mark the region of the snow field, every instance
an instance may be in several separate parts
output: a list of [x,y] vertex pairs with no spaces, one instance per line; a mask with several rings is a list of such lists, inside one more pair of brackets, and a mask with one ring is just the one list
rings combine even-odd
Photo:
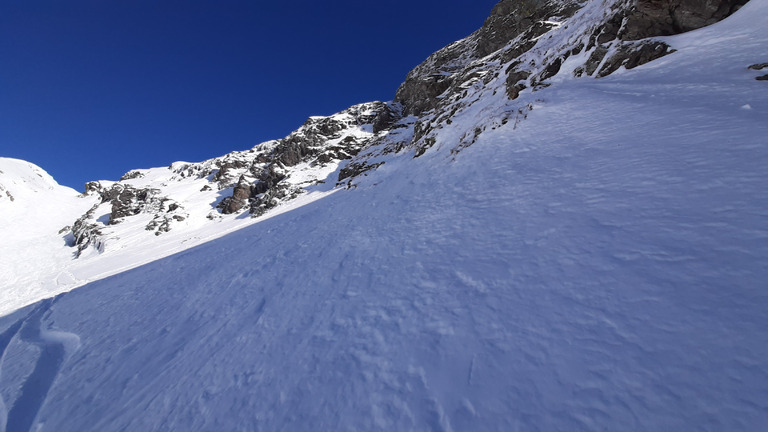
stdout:
[[[350,190],[341,190],[195,247],[0,318],[0,423],[7,430],[297,430],[580,431],[607,430],[665,431],[669,430],[756,431],[768,428],[768,290],[768,192],[768,141],[768,95],[745,67],[767,56],[768,30],[759,21],[768,11],[768,0],[753,0],[728,21],[668,40],[680,51],[648,65],[600,80],[567,80],[513,102],[533,108],[524,120],[484,130],[475,144],[452,156],[449,151],[463,132],[499,107],[489,98],[461,114],[433,148],[415,160],[409,152],[387,156],[385,164]],[[56,372],[42,376],[33,365],[52,365],[44,345],[60,341],[67,349]]]

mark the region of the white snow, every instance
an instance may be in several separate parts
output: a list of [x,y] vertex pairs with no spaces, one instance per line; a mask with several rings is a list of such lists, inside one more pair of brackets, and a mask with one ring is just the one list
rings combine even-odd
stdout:
[[[206,177],[182,176],[176,172],[192,163],[177,162],[168,167],[133,170],[142,176],[121,182],[132,187],[158,189],[161,195],[180,204],[184,220],[173,224],[172,230],[159,237],[145,227],[154,217],[149,213],[128,217],[115,226],[107,224],[112,207],[109,201],[102,203],[97,194],[82,196],[72,189],[60,186],[42,169],[27,162],[0,157],[0,209],[0,222],[5,240],[0,246],[0,254],[4,262],[0,272],[0,315],[4,315],[29,304],[173,254],[321,198],[333,192],[339,166],[338,161],[313,165],[302,163],[291,168],[284,182],[307,190],[298,198],[281,205],[262,217],[254,219],[247,214],[222,215],[214,208],[221,198],[232,193],[232,188],[218,190]],[[98,203],[93,219],[103,232],[99,246],[87,249],[75,260],[74,238],[65,227],[70,226],[81,216]],[[348,136],[363,138],[371,134],[369,125],[351,127],[339,139],[329,141],[327,145],[334,145]],[[330,117],[338,120],[350,120],[350,114],[337,114]],[[257,146],[261,149],[274,148],[274,142],[267,142]],[[105,188],[116,182],[100,181]]]
[[0,226],[2,230],[2,240],[0,244],[0,256],[2,260],[0,267],[0,315],[51,295],[47,287],[53,285],[67,285],[71,282],[60,272],[65,265],[72,260],[73,250],[67,243],[72,239],[67,237],[69,230],[59,233],[63,228],[72,223],[95,203],[94,198],[80,198],[75,190],[58,185],[53,178],[40,168],[30,163],[16,159],[0,158]]
[[[734,16],[713,26],[665,40],[679,51],[655,62],[603,79],[569,79],[511,102],[489,96],[458,114],[451,128],[440,130],[438,144],[416,160],[408,153],[386,156],[386,163],[347,191],[319,190],[319,198],[183,252],[107,278],[0,318],[0,431],[234,430],[645,431],[693,430],[752,431],[768,430],[768,169],[768,84],[754,80],[746,66],[768,60],[768,0],[752,0]],[[502,109],[511,110],[532,105],[527,117],[486,129],[473,145],[452,156],[460,135]]]

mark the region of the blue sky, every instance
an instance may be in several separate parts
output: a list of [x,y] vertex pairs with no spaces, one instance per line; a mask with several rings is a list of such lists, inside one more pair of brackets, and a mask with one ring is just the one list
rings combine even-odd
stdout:
[[285,136],[311,115],[328,115],[360,102],[391,99],[408,71],[435,50],[476,30],[487,16],[497,0],[427,0],[258,2],[254,1],[100,0],[0,0],[0,156],[22,158],[41,166],[61,183],[82,190],[85,181],[100,179],[115,180],[130,169],[164,166],[178,160],[197,161],[252,147],[260,142]]

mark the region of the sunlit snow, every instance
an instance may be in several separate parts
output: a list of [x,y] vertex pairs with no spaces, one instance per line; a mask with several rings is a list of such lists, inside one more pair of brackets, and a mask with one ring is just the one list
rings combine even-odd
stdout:
[[[746,66],[768,60],[768,0],[753,0],[733,16],[712,26],[665,40],[679,51],[646,65],[601,79],[573,79],[562,69],[555,85],[508,102],[502,91],[458,114],[452,126],[440,132],[437,144],[418,159],[410,152],[387,155],[385,164],[348,190],[322,190],[315,196],[215,240],[29,306],[0,318],[0,431],[166,430],[225,431],[324,430],[557,431],[677,430],[768,431],[768,85]],[[499,110],[531,106],[526,118],[485,130],[472,145],[452,155],[458,136]],[[118,253],[112,262],[92,265],[98,270],[122,265]],[[179,239],[152,246],[174,252]]]

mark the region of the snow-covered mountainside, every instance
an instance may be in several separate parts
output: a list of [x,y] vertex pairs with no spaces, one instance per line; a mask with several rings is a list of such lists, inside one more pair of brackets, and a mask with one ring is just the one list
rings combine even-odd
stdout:
[[[755,431],[768,429],[768,191],[768,27],[768,0],[697,2],[683,0],[501,1],[478,32],[436,53],[410,73],[393,102],[365,104],[327,118],[312,118],[291,136],[205,162],[129,172],[120,182],[92,182],[83,196],[50,191],[79,205],[70,235],[56,233],[59,248],[70,239],[68,270],[77,281],[115,275],[0,317],[0,431],[56,430],[496,430],[500,431],[685,430]],[[123,273],[115,272],[193,245],[198,246]],[[32,168],[11,178],[31,178]]]
[[[26,180],[19,180],[17,189],[36,198],[12,205],[13,212],[2,212],[8,223],[2,225],[4,235],[12,240],[3,245],[4,266],[0,276],[0,315],[87,283],[186,249],[334,192],[340,162],[357,154],[390,120],[392,113],[386,103],[374,102],[355,106],[329,117],[313,117],[287,137],[261,144],[248,151],[235,152],[199,163],[177,162],[168,167],[132,170],[119,181],[90,181],[81,196],[66,187],[54,197],[37,193],[38,187]],[[34,167],[52,186],[56,183],[41,168]],[[8,205],[9,198],[3,196],[0,205]],[[37,176],[25,173],[23,179]],[[32,238],[39,238],[37,248]]]
[[51,295],[51,285],[63,290],[72,286],[73,282],[63,270],[72,260],[74,240],[70,233],[70,224],[95,203],[93,199],[78,196],[78,191],[58,185],[55,180],[42,169],[30,163],[16,159],[0,158],[0,230],[2,237],[0,244],[0,315],[34,301]]
[[[565,79],[607,76],[667,55],[675,49],[662,40],[646,37],[674,34],[705,26],[728,16],[744,4],[746,0],[722,0],[707,2],[680,0],[597,0],[582,2],[571,0],[503,0],[495,7],[481,29],[466,38],[440,50],[410,72],[391,103],[365,103],[328,117],[313,117],[287,137],[199,163],[176,162],[169,167],[132,170],[119,181],[95,181],[87,184],[84,199],[70,198],[64,207],[81,209],[76,213],[47,211],[47,222],[58,227],[55,235],[48,227],[24,222],[31,229],[57,247],[67,243],[72,250],[34,259],[14,254],[0,283],[0,314],[213,239],[262,218],[299,206],[337,190],[335,186],[353,187],[357,178],[382,165],[388,154],[414,150],[417,157],[441,140],[456,153],[471,145],[483,131],[525,118],[533,105],[517,98],[522,94],[535,93]],[[42,263],[34,273],[24,266],[34,261]],[[71,233],[57,231],[63,227],[70,227]],[[91,205],[83,212],[84,201]]]

